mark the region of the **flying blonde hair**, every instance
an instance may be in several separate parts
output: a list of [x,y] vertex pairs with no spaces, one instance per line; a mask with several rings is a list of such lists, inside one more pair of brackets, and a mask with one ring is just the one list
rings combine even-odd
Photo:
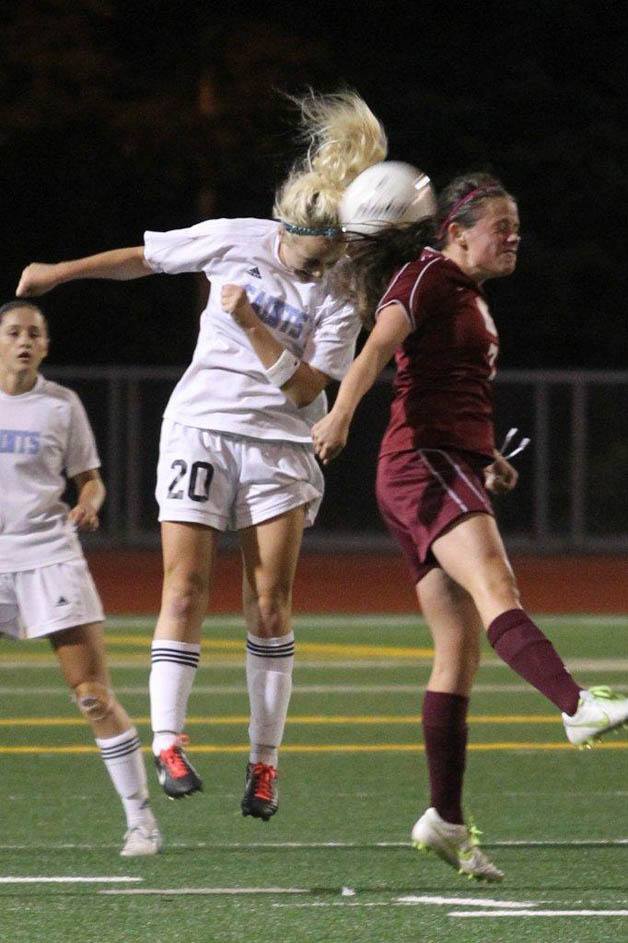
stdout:
[[276,192],[273,216],[288,226],[288,231],[304,234],[334,236],[339,230],[338,207],[343,191],[350,182],[369,166],[384,159],[387,153],[387,138],[383,126],[358,94],[351,91],[343,91],[327,95],[318,95],[311,90],[305,97],[291,99],[301,111],[302,139],[308,143],[307,154],[294,163],[286,179]]

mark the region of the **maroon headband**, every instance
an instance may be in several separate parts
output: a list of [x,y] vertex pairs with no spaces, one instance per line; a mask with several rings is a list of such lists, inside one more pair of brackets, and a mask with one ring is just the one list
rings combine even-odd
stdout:
[[438,239],[442,239],[448,226],[454,219],[460,209],[469,202],[474,199],[504,192],[502,188],[495,184],[490,185],[485,185],[474,189],[456,202],[449,212],[439,228],[438,233]]

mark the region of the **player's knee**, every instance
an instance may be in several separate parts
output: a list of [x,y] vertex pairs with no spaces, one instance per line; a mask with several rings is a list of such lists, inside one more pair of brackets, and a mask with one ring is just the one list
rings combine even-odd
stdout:
[[268,593],[270,594],[259,594],[249,612],[250,620],[253,624],[253,631],[257,634],[264,637],[280,636],[289,631],[290,615],[290,604],[289,595]]
[[479,666],[479,653],[471,646],[461,646],[460,649],[451,648],[446,652],[436,652],[432,669],[430,681],[436,682],[446,690],[458,691],[460,693],[464,690],[469,691],[472,685]]
[[469,646],[465,651],[464,662],[461,668],[461,674],[470,688],[477,674],[480,664],[480,651],[479,646]]
[[205,607],[208,591],[207,580],[197,573],[191,572],[172,577],[164,583],[164,601],[171,615],[179,619],[184,619],[196,614],[199,607]]
[[500,558],[495,560],[494,565],[485,567],[480,575],[480,587],[482,594],[492,598],[502,600],[507,606],[518,605],[520,597],[519,590],[512,568]]
[[105,685],[97,681],[86,681],[79,684],[74,688],[76,703],[82,715],[89,721],[102,721],[112,712],[114,704],[113,692]]

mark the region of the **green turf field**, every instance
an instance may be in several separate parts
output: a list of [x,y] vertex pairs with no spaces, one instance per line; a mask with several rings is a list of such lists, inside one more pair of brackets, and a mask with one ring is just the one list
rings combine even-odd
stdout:
[[[419,728],[420,696],[429,671],[429,641],[425,628],[408,617],[326,617],[297,619],[298,665],[280,772],[280,811],[270,823],[242,818],[239,809],[247,745],[242,629],[238,618],[208,620],[202,660],[190,706],[190,756],[205,780],[205,793],[177,803],[165,800],[149,770],[153,803],[166,839],[165,853],[153,859],[122,860],[118,854],[124,828],[121,811],[90,737],[60,680],[46,642],[0,643],[0,753],[3,805],[0,851],[0,940],[15,943],[241,943],[268,940],[278,943],[508,943],[512,941],[591,943],[628,941],[628,732],[612,736],[592,751],[579,751],[567,745],[557,712],[486,651],[471,709],[471,743],[466,803],[483,833],[482,841],[507,877],[502,885],[480,885],[462,878],[440,861],[420,855],[409,846],[409,829],[426,804],[426,778]],[[628,692],[628,619],[540,619],[582,684],[604,683]],[[135,619],[111,620],[108,646],[115,688],[148,745],[148,658],[151,623]]]

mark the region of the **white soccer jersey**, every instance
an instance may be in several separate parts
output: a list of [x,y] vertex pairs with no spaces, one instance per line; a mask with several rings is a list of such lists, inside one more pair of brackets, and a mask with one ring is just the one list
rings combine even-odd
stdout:
[[80,544],[73,527],[67,522],[68,506],[61,500],[67,484],[64,474],[71,478],[82,472],[100,467],[100,463],[92,431],[84,409],[77,395],[71,390],[39,376],[32,390],[21,395],[9,395],[0,391],[0,572],[17,572],[62,562],[82,555]]
[[310,406],[300,409],[266,378],[263,367],[245,333],[221,307],[221,287],[229,283],[243,286],[254,309],[276,338],[299,358],[333,378],[341,380],[352,361],[360,323],[351,306],[332,298],[321,282],[300,282],[278,257],[279,223],[256,219],[221,219],[206,221],[183,230],[145,233],[145,258],[153,271],[171,274],[203,271],[211,284],[209,301],[201,316],[199,336],[191,365],[178,383],[165,410],[165,416],[185,425],[257,438],[311,442],[310,428],[328,409],[324,392]]

